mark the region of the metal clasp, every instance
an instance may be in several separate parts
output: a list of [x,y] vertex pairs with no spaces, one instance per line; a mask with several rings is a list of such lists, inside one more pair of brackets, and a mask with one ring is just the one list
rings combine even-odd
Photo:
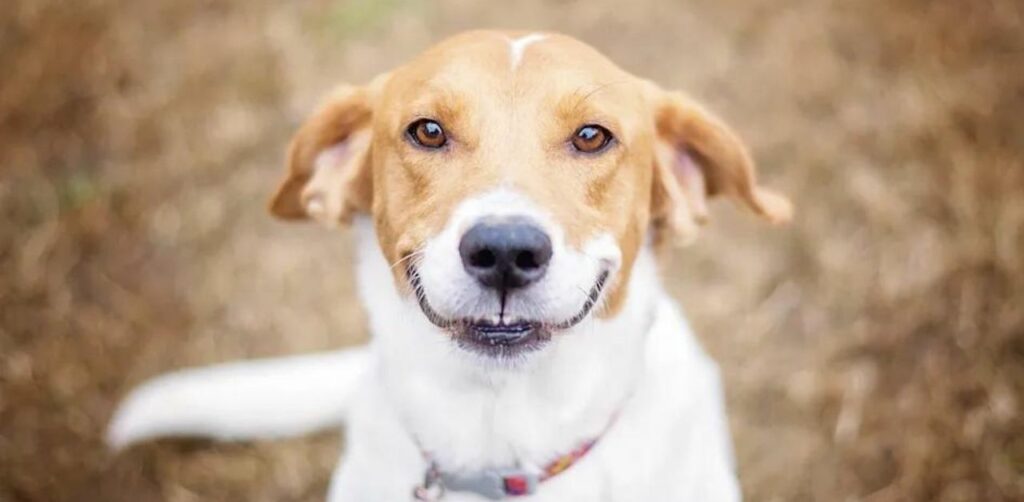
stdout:
[[435,463],[431,462],[424,474],[424,479],[421,485],[415,487],[412,493],[414,500],[422,502],[434,502],[439,501],[445,496],[445,488],[440,471]]
[[442,473],[442,482],[447,489],[454,492],[470,492],[492,500],[501,500],[511,497],[529,495],[535,493],[540,480],[538,474],[519,468],[509,469],[487,469],[471,473]]

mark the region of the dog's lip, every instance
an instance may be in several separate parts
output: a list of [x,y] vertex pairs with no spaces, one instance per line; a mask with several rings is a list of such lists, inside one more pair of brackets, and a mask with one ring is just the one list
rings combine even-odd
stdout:
[[415,264],[411,263],[406,266],[406,274],[413,292],[422,311],[431,323],[443,329],[461,331],[468,329],[484,333],[504,333],[523,332],[531,330],[538,331],[565,330],[573,327],[584,320],[588,316],[600,299],[611,273],[610,267],[603,267],[590,290],[584,303],[579,312],[570,318],[560,322],[550,323],[528,320],[521,320],[509,323],[503,322],[496,323],[486,320],[462,318],[446,318],[433,309],[427,297]]
[[496,324],[488,322],[473,322],[467,324],[461,329],[454,332],[454,339],[458,346],[465,350],[496,359],[506,359],[515,358],[527,353],[540,349],[549,341],[551,336],[550,331],[538,323],[528,322],[502,323]]
[[470,329],[485,334],[512,334],[523,333],[541,326],[536,322],[526,321],[502,322],[496,323],[485,320],[467,321],[466,326]]
[[418,271],[413,263],[406,265],[406,274],[411,287],[419,305],[421,310],[430,322],[443,329],[449,329],[456,325],[458,321],[454,319],[446,319],[434,310],[426,296]]
[[598,302],[605,287],[611,272],[609,268],[605,267],[598,275],[596,280],[590,290],[582,308],[576,315],[559,324],[552,326],[555,329],[563,330],[573,327],[587,317]]

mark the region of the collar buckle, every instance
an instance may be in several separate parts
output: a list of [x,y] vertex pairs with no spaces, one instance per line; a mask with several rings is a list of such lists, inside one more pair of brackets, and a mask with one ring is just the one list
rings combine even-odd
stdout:
[[521,468],[510,468],[508,469],[487,469],[473,473],[441,473],[441,484],[448,490],[474,493],[492,500],[501,500],[505,498],[530,495],[535,493],[540,481],[540,475]]
[[422,502],[434,502],[439,501],[445,496],[445,487],[442,476],[436,464],[431,463],[424,475],[424,479],[421,485],[414,487],[413,494],[413,499]]

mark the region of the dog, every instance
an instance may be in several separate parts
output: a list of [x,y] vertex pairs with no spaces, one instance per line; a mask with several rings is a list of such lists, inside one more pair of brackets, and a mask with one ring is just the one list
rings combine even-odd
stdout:
[[351,225],[358,235],[358,281],[373,336],[368,346],[332,353],[236,363],[169,374],[135,389],[115,414],[107,436],[115,449],[155,437],[193,435],[228,440],[290,436],[347,424],[346,457],[332,477],[328,497],[331,502],[424,500],[475,501],[520,497],[529,501],[739,501],[740,497],[718,368],[700,347],[680,311],[661,287],[656,257],[668,244],[689,242],[708,218],[707,200],[722,194],[774,224],[790,219],[792,207],[785,197],[759,185],[748,148],[726,124],[691,98],[625,72],[588,45],[562,34],[474,31],[451,37],[364,86],[340,86],[296,132],[287,155],[287,172],[269,206],[282,220],[316,220],[329,226]]

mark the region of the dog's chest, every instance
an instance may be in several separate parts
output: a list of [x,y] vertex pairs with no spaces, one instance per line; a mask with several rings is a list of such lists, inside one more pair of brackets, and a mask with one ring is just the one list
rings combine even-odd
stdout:
[[[613,427],[603,434],[596,445],[568,470],[541,483],[534,495],[514,499],[533,501],[737,500],[738,494],[732,470],[731,451],[721,401],[721,391],[715,366],[699,350],[681,319],[677,322],[658,322],[646,347],[645,367],[627,395],[608,399],[608,408],[628,397]],[[552,427],[559,414],[568,417],[588,416],[569,400],[563,408],[529,401],[525,396],[487,403],[485,397],[456,391],[449,399],[426,399],[435,390],[424,384],[410,395],[390,389],[367,393],[364,419],[354,420],[348,436],[365,440],[379,438],[374,447],[350,450],[349,466],[362,465],[364,474],[378,479],[397,500],[409,500],[412,488],[422,482],[427,466],[424,444],[433,445],[440,465],[452,470],[508,465],[522,458],[544,458],[602,432],[605,423],[567,422],[566,427]],[[486,499],[470,494],[449,492],[442,501],[477,501]],[[487,413],[500,413],[504,405],[516,405],[499,419]],[[593,411],[594,416],[610,416],[611,410]],[[415,415],[418,405],[429,411]],[[382,380],[374,385],[388,387]]]

